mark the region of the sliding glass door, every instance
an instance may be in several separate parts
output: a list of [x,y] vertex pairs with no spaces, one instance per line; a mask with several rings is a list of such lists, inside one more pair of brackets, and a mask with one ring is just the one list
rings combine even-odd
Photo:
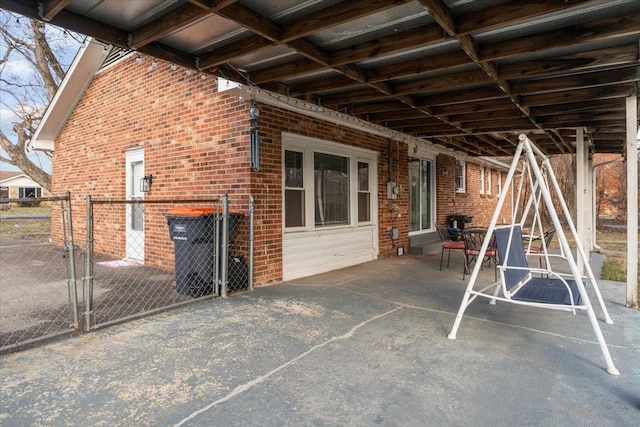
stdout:
[[433,177],[434,161],[427,159],[422,159],[410,158],[409,163],[409,231],[411,232],[432,229],[434,220],[434,181]]

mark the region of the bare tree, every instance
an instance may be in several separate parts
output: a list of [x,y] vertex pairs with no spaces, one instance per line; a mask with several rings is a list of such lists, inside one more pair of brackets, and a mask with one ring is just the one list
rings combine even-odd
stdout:
[[[577,184],[576,181],[576,156],[573,154],[565,154],[561,155],[549,156],[550,164],[558,181],[558,185],[571,215],[575,219],[576,217],[576,193],[575,189]],[[562,211],[561,205],[558,198],[554,193],[553,198],[554,206],[558,212]]]
[[0,104],[3,116],[3,124],[11,120],[12,126],[10,132],[3,126],[0,130],[0,161],[18,167],[46,190],[51,189],[50,174],[30,158],[26,148],[64,76],[67,66],[63,63],[70,49],[76,51],[79,46],[79,36],[41,22],[0,10]]
[[621,156],[603,155],[598,157],[598,163],[609,163],[597,169],[596,182],[596,189],[598,197],[597,202],[597,211],[598,215],[606,213],[613,216],[618,219],[623,220],[626,216],[627,199],[626,176],[626,165]]

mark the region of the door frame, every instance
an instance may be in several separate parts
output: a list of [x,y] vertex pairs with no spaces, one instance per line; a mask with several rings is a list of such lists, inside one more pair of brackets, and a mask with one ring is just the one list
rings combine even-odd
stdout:
[[[435,230],[434,224],[437,216],[436,213],[437,205],[436,201],[437,195],[437,182],[436,184],[437,174],[435,173],[436,167],[436,157],[433,153],[417,150],[417,152],[413,155],[408,156],[410,161],[413,159],[419,161],[421,166],[422,161],[429,161],[431,164],[430,179],[431,177],[431,200],[430,207],[432,216],[431,221],[427,228],[408,232],[408,236],[413,236],[431,232]],[[410,176],[407,176],[408,181],[410,186]],[[408,224],[412,223],[408,217]],[[410,211],[407,215],[411,215]]]
[[[144,262],[144,205],[140,205],[126,204],[125,215],[125,250],[126,258],[142,262]],[[127,200],[144,200],[144,193],[140,191],[140,179],[144,174],[144,149],[141,147],[125,151],[126,161],[125,194]],[[131,221],[135,209],[139,209],[138,213],[142,216],[142,230],[134,230]],[[142,173],[138,178],[134,171],[132,165],[142,163]]]

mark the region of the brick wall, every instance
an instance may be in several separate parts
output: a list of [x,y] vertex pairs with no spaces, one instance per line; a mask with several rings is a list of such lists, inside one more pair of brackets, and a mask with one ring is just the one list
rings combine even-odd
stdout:
[[[152,69],[149,61],[138,64],[130,58],[97,75],[60,134],[53,157],[52,189],[54,194],[71,190],[74,212],[74,230],[77,244],[85,242],[85,198],[89,193],[93,198],[121,200],[125,198],[125,178],[126,150],[144,147],[145,174],[153,174],[153,186],[144,199],[215,198],[226,192],[233,203],[246,200],[249,194],[255,195],[255,281],[259,284],[280,281],[282,276],[282,131],[288,132],[382,152],[378,164],[380,257],[395,255],[395,246],[391,239],[391,227],[399,228],[401,238],[396,244],[407,246],[407,217],[408,209],[406,145],[394,141],[390,153],[387,139],[266,105],[260,105],[260,172],[254,172],[250,169],[248,108],[249,102],[227,92],[218,93],[214,78],[201,79],[196,74],[186,75],[183,69],[171,70],[169,64],[161,61]],[[161,206],[150,205],[145,211],[145,263],[161,266],[172,262],[173,250]],[[110,207],[95,217],[96,240],[94,246],[97,252],[115,257],[124,257],[125,243],[124,205]],[[391,213],[385,196],[389,166],[393,171],[402,191],[395,203],[398,207]],[[53,233],[60,240],[61,226],[54,213]]]
[[[473,221],[466,226],[488,226],[498,201],[498,175],[496,169],[491,170],[491,194],[480,194],[480,165],[467,161],[465,165],[466,169],[466,191],[462,193],[455,192],[455,174],[456,158],[441,154],[436,158],[436,170],[438,174],[436,193],[438,206],[436,221],[442,224],[447,224],[447,217],[452,214],[473,215]],[[497,224],[507,223],[511,220],[509,214],[511,210],[511,199],[507,197]],[[503,185],[507,174],[503,172],[501,178]],[[442,169],[447,169],[447,176],[442,176]]]
[[[372,150],[378,152],[378,199],[379,257],[395,256],[398,246],[408,247],[408,145],[400,143],[268,105],[259,103],[260,171],[252,171],[250,165],[248,109],[250,101],[228,92],[217,92],[215,79],[210,77],[204,80],[194,73],[188,75],[180,68],[171,71],[170,64],[161,61],[152,69],[148,59],[139,64],[130,58],[97,75],[60,134],[53,157],[52,193],[59,194],[71,190],[74,212],[74,229],[77,244],[84,245],[86,195],[101,199],[121,200],[125,198],[125,175],[126,151],[138,147],[144,148],[145,174],[153,174],[152,190],[144,196],[146,200],[170,200],[190,198],[213,199],[227,192],[233,207],[245,208],[249,194],[255,195],[255,280],[258,285],[282,280],[282,133],[286,132]],[[477,165],[467,161],[467,193],[454,193],[455,158],[440,154],[436,159],[438,222],[445,223],[449,214],[456,213],[474,215],[472,225],[487,225],[497,200],[496,177],[492,179],[493,190],[491,195],[478,194],[479,169]],[[100,206],[100,212],[94,212],[95,248],[100,253],[118,258],[125,256],[125,205]],[[145,263],[158,266],[173,265],[173,243],[169,238],[165,216],[168,205],[150,205],[145,208]],[[386,200],[388,179],[398,183],[399,192],[397,200]],[[54,212],[52,230],[59,241],[62,234],[58,214]],[[396,227],[401,238],[393,242],[390,231]],[[443,168],[449,171],[445,177],[440,172]]]
[[[152,190],[146,195],[147,199],[215,198],[228,191],[231,199],[246,198],[249,183],[246,110],[244,102],[228,94],[218,94],[214,78],[203,80],[194,74],[186,75],[183,69],[171,70],[170,64],[159,62],[158,68],[151,68],[148,63],[138,64],[131,58],[96,76],[57,140],[53,158],[52,190],[55,195],[70,189],[73,201],[75,239],[82,245],[85,240],[85,197],[120,200],[125,198],[125,178],[126,150],[144,147],[145,173],[154,175]],[[125,223],[124,206],[113,206],[94,213],[95,247],[100,253],[116,257],[124,257]],[[163,265],[173,257],[173,247],[168,235],[164,214],[149,206],[145,211],[146,243],[145,258],[150,265]],[[54,220],[52,232],[59,238],[62,226]]]

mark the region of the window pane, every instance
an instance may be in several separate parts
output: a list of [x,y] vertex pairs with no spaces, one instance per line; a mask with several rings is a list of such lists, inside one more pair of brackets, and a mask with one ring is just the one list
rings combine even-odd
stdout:
[[358,162],[358,191],[369,191],[369,164],[364,162]]
[[319,226],[349,224],[349,159],[345,157],[316,153],[314,156],[314,183],[315,217],[315,225]]
[[285,188],[303,188],[303,153],[299,152],[285,150]]
[[143,205],[139,204],[132,204],[130,212],[131,212],[131,229],[135,231],[143,231],[144,223],[144,210]]
[[370,213],[371,207],[370,203],[369,182],[369,164],[365,162],[358,162],[358,205],[357,210],[359,222],[366,222],[370,221]]
[[304,190],[291,190],[287,189],[285,192],[285,227],[300,227],[305,225],[304,210],[304,197],[305,193]]
[[465,163],[461,161],[456,161],[455,178],[456,191],[463,192],[465,191]]
[[358,222],[366,222],[370,221],[370,193],[366,192],[358,192]]

